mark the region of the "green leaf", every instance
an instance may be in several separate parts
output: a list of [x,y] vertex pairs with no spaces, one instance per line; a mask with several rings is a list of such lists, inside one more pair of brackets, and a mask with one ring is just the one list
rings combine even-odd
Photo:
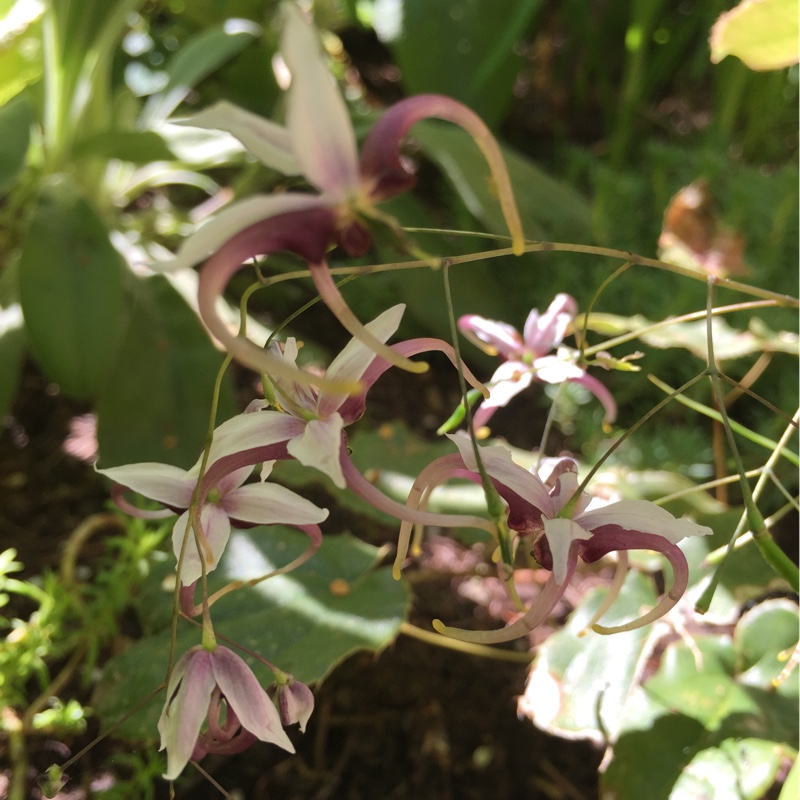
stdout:
[[718,63],[728,55],[738,56],[752,70],[767,70],[784,68],[798,62],[800,31],[798,23],[797,5],[795,0],[745,0],[736,7],[720,16],[712,28],[710,42],[712,63]]
[[[213,346],[194,313],[165,277],[155,276],[137,282],[133,315],[111,379],[100,394],[97,405],[99,450],[103,467],[143,461],[158,461],[188,468],[198,458],[208,428],[214,382],[223,357]],[[230,378],[225,378],[219,410],[219,420],[234,415],[235,405]]]
[[59,384],[65,392],[77,397],[92,397],[103,387],[116,363],[127,320],[127,286],[130,275],[122,258],[110,242],[107,228],[96,212],[70,180],[56,175],[43,189],[37,201],[31,223],[23,242],[19,268],[19,293],[31,349],[49,378]]
[[513,86],[518,74],[524,67],[524,60],[515,47],[541,5],[540,0],[495,0],[491,3],[477,3],[470,0],[452,0],[446,3],[427,0],[404,0],[395,5],[395,14],[376,14],[372,22],[378,34],[390,47],[402,74],[403,85],[408,94],[439,93],[458,99],[472,108],[492,127],[501,120],[513,98]]
[[[589,206],[582,196],[568,185],[549,176],[535,165],[531,160],[508,147],[501,147],[510,175],[524,231],[528,238],[557,241],[586,240],[590,238],[591,223]],[[420,122],[412,128],[412,137],[420,143],[424,153],[438,165],[451,182],[469,211],[492,233],[508,234],[508,229],[491,183],[489,169],[475,144],[466,132],[454,126],[432,122]]]
[[5,194],[13,185],[19,173],[24,165],[30,139],[30,129],[33,122],[33,110],[25,97],[17,97],[0,108],[0,128],[3,132],[0,142],[0,195]]
[[[703,361],[707,361],[707,324],[705,320],[672,324],[653,330],[643,330],[655,324],[640,315],[626,317],[610,314],[592,313],[589,318],[589,328],[606,335],[616,335],[621,333],[642,331],[638,338],[649,346],[661,349],[684,348]],[[773,332],[757,317],[751,318],[748,331],[733,328],[720,316],[712,318],[712,331],[715,355],[718,360],[728,360],[763,352],[783,352],[797,356],[800,345],[800,338],[792,331]]]
[[[378,650],[389,644],[397,634],[409,605],[406,585],[392,580],[389,569],[374,569],[380,551],[346,534],[325,537],[319,551],[309,562],[293,572],[226,595],[213,608],[215,631],[253,650],[305,683],[321,681],[337,663],[356,650]],[[172,558],[163,569],[154,570],[143,590],[140,604],[146,629],[162,631],[142,640],[108,662],[93,699],[93,707],[106,728],[127,713],[162,681],[165,673],[170,631],[162,629],[168,624],[172,595],[163,588],[163,578],[174,570]],[[258,527],[246,532],[234,532],[218,568],[208,576],[210,593],[231,581],[254,579],[291,560],[305,549],[308,539],[297,531],[276,527]],[[123,723],[114,733],[132,739],[154,739],[163,696]],[[179,627],[176,655],[199,642],[200,632],[193,625],[183,624]],[[265,686],[273,681],[271,671],[242,652],[243,656]]]
[[614,757],[602,779],[602,791],[619,800],[633,800],[642,797],[676,800],[759,800],[784,769],[787,761],[795,756],[798,741],[797,722],[798,675],[790,676],[776,691],[769,686],[769,677],[774,674],[777,653],[786,643],[793,648],[797,638],[798,616],[797,605],[783,600],[768,600],[743,616],[732,636],[705,634],[694,637],[691,646],[682,640],[668,645],[656,674],[634,695],[624,717],[620,736],[614,747]]
[[150,98],[143,109],[141,120],[143,127],[150,128],[166,119],[183,100],[192,88],[252,42],[261,30],[259,26],[246,20],[228,20],[223,24],[206,30],[187,41],[164,68],[170,78],[164,90]]
[[[586,738],[601,744],[619,729],[626,700],[635,683],[639,662],[651,648],[653,626],[607,636],[591,633],[580,636],[608,591],[597,589],[589,592],[573,613],[565,627],[548,638],[539,649],[520,706],[538,727],[552,734],[572,738]],[[615,625],[639,616],[641,608],[655,604],[656,597],[651,580],[632,570],[627,577],[619,596],[602,620],[603,624]]]
[[[743,683],[765,689],[770,689],[773,681],[781,672],[786,662],[781,660],[781,654],[794,648],[798,641],[798,629],[800,621],[797,604],[787,599],[771,599],[759,604],[743,616],[735,630],[735,645],[737,653],[737,670]],[[797,677],[796,673],[789,681],[795,681]]]
[[773,743],[757,739],[726,739],[720,746],[703,750],[694,757],[680,776],[669,796],[670,800],[725,800],[736,798],[743,800],[762,800],[776,779],[785,761],[792,757],[791,749],[777,746]]
[[[18,0],[14,3],[3,2],[0,21],[0,107],[21,92],[25,87],[39,79],[42,73],[43,65],[42,61],[41,18],[44,11],[44,3],[28,0]],[[4,134],[8,129],[3,126]]]
[[25,336],[23,315],[17,296],[17,264],[13,262],[0,275],[0,417],[8,413],[15,398],[25,351]]
[[149,163],[155,161],[171,161],[176,159],[163,137],[153,131],[124,131],[110,130],[91,135],[78,141],[72,151],[75,158],[97,157],[105,159],[117,159],[138,164]]

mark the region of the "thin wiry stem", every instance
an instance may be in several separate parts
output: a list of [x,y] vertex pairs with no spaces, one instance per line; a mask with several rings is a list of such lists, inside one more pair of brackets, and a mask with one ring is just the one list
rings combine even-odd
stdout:
[[[722,384],[719,378],[714,353],[713,330],[710,312],[713,306],[714,279],[709,277],[707,285],[707,304],[709,311],[707,323],[707,340],[708,362],[707,370],[718,405],[720,417],[725,430],[730,450],[740,478],[740,488],[746,510],[746,516],[753,532],[753,538],[760,552],[769,565],[780,575],[785,578],[795,592],[800,588],[800,577],[797,567],[775,542],[756,503],[756,498],[751,490],[725,406]],[[714,573],[708,586],[694,608],[700,613],[706,613],[721,578],[721,572],[733,549],[738,532],[734,532],[729,544],[726,554]],[[777,446],[767,464],[769,465],[782,449]],[[759,478],[759,485],[767,479],[771,466]]]

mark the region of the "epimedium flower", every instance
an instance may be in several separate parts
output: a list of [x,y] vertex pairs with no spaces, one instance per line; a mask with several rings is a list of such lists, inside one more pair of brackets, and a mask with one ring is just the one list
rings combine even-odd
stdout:
[[[520,542],[528,544],[538,562],[552,573],[536,602],[510,625],[496,631],[469,631],[445,626],[436,620],[433,625],[439,632],[461,640],[480,643],[497,643],[522,636],[547,619],[564,591],[580,559],[590,564],[612,552],[619,553],[618,575],[603,611],[613,602],[627,567],[627,550],[642,549],[658,552],[668,560],[673,570],[673,584],[655,607],[634,621],[613,628],[593,624],[593,630],[606,634],[638,628],[655,621],[668,612],[679,600],[688,585],[688,563],[676,543],[689,536],[710,535],[711,529],[684,518],[676,518],[666,510],[648,501],[627,499],[601,505],[584,492],[578,493],[577,466],[571,458],[559,459],[546,482],[514,462],[506,447],[480,447],[480,454],[485,470],[508,507],[508,527],[515,532]],[[458,448],[458,453],[438,459],[420,473],[409,497],[409,504],[418,505],[435,486],[454,476],[481,482],[472,442],[466,436],[450,436]],[[405,558],[408,540],[407,531],[402,530],[395,570]]]
[[226,207],[184,242],[174,259],[154,267],[163,271],[190,267],[205,261],[200,273],[198,296],[200,313],[209,330],[237,360],[264,373],[341,391],[345,386],[325,384],[327,379],[302,372],[242,337],[234,335],[216,313],[215,303],[231,277],[248,259],[285,250],[306,259],[318,293],[345,327],[391,363],[419,372],[426,370],[425,363],[410,361],[374,338],[349,309],[330,275],[325,258],[328,248],[336,243],[351,255],[363,255],[372,243],[364,224],[371,217],[386,221],[375,205],[411,188],[415,180],[409,161],[400,156],[400,145],[410,128],[421,119],[435,117],[456,123],[470,132],[489,163],[502,209],[512,235],[515,252],[521,253],[524,240],[507,170],[496,141],[480,118],[457,101],[433,94],[408,98],[392,106],[369,132],[359,156],[346,105],[327,68],[316,32],[304,19],[295,3],[283,3],[285,18],[280,51],[292,77],[287,99],[286,126],[281,126],[222,101],[184,123],[229,132],[240,140],[263,163],[287,174],[303,175],[320,194],[288,193],[250,197]]
[[[317,524],[327,518],[328,512],[283,486],[266,482],[272,464],[263,463],[260,482],[244,484],[252,474],[254,465],[263,462],[240,457],[242,442],[231,434],[230,426],[224,424],[217,429],[208,460],[209,467],[198,485],[201,460],[188,471],[171,465],[147,462],[97,470],[117,483],[112,496],[120,508],[133,515],[148,518],[180,514],[173,527],[172,541],[176,559],[181,560],[180,581],[184,586],[192,585],[202,574],[201,552],[207,573],[216,567],[228,541],[232,527],[247,527],[260,524],[285,524],[300,528],[310,536],[314,545],[318,546],[319,538]],[[274,417],[271,434],[282,442],[298,430],[294,420],[276,412],[270,412]],[[156,512],[141,510],[124,500],[123,495],[128,489],[166,505],[165,510]],[[233,456],[237,463],[226,472],[215,467],[218,460]],[[192,538],[191,531],[195,520],[199,526],[196,543]],[[196,510],[194,517],[191,510],[194,500]]]
[[[267,376],[275,392],[268,402],[304,422],[302,432],[287,442],[287,453],[304,465],[318,469],[328,475],[337,487],[345,488],[345,481],[341,465],[342,435],[344,427],[358,420],[364,413],[367,391],[390,365],[388,361],[379,356],[359,338],[353,338],[331,363],[325,373],[329,383],[335,385],[359,382],[363,389],[355,395],[314,388],[276,376]],[[398,328],[405,308],[405,304],[397,304],[364,326],[378,342],[385,343]],[[394,352],[406,357],[422,352],[436,350],[443,352],[456,364],[455,355],[451,346],[443,341],[431,338],[419,338],[402,342],[392,346]],[[284,345],[272,344],[275,355],[295,367],[298,348],[295,338],[288,338]],[[483,387],[468,371],[465,376],[474,386]]]
[[[167,750],[167,770],[163,777],[175,781],[190,760],[197,760],[209,753],[239,753],[258,740],[273,743],[293,754],[294,747],[283,729],[280,713],[245,662],[230,649],[219,645],[207,650],[199,645],[183,654],[173,668],[167,689],[167,696],[158,725],[161,742],[160,749]],[[207,720],[206,730],[202,731],[204,720]]]
[[[534,308],[528,316],[522,334],[508,324],[486,319],[477,315],[464,315],[458,321],[459,329],[469,340],[491,355],[499,355],[504,361],[496,370],[487,385],[490,393],[474,414],[473,421],[476,428],[486,425],[497,409],[506,405],[510,400],[537,380],[545,383],[556,384],[568,381],[585,386],[602,404],[605,411],[605,422],[610,423],[616,419],[617,410],[615,401],[604,385],[576,363],[577,352],[561,346],[570,324],[577,313],[577,305],[572,297],[563,293],[557,295],[542,315]],[[557,355],[549,355],[553,349],[557,349]]]
[[[215,431],[210,459],[216,459],[204,478],[197,503],[207,496],[208,488],[244,465],[290,458],[326,474],[338,488],[347,488],[377,508],[400,519],[407,519],[415,523],[442,526],[471,526],[491,530],[491,524],[478,516],[438,514],[410,508],[387,497],[364,477],[353,463],[348,450],[345,428],[361,418],[365,411],[367,391],[393,365],[358,338],[353,338],[331,363],[325,374],[333,387],[357,381],[362,389],[352,395],[337,389],[310,387],[301,382],[270,374],[265,389],[267,400],[251,403],[246,412],[227,421]],[[392,351],[406,358],[425,352],[440,351],[456,366],[458,362],[453,347],[440,339],[422,337],[391,344]],[[405,306],[399,303],[365,325],[368,332],[383,344],[398,328]],[[275,358],[287,361],[297,374],[295,363],[299,349],[296,340],[290,337],[284,345],[271,344]],[[465,370],[465,378],[475,387],[483,387],[469,371]],[[267,409],[268,404],[278,410]]]

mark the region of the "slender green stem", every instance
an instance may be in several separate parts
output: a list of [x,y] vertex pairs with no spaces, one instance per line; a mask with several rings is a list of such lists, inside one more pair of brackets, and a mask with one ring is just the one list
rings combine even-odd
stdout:
[[[779,449],[780,455],[795,466],[800,467],[800,456],[786,447],[778,448],[778,443],[753,431],[737,422],[729,419],[726,413],[725,418],[732,430],[754,443],[772,451]],[[683,405],[706,416],[711,419],[724,424],[722,412],[683,396],[682,389],[675,391],[667,384],[652,375],[648,375],[648,379],[656,386],[664,392],[668,392]]]
[[[715,363],[712,318],[714,280],[709,277],[707,296],[708,315],[707,324],[707,341],[708,361],[707,370],[716,399],[731,454],[740,478],[740,488],[748,519],[753,535],[753,539],[766,562],[782,577],[786,580],[795,592],[800,588],[800,577],[797,567],[775,542],[756,503],[756,500],[746,477],[746,472],[727,413],[723,388]],[[715,571],[708,586],[695,606],[699,614],[707,611],[720,580],[722,571],[734,547],[735,540],[738,535],[736,531],[730,541],[726,554]],[[769,472],[765,470],[758,483],[767,478]],[[777,444],[773,455],[776,459],[780,448]]]
[[626,261],[622,266],[617,269],[609,276],[603,280],[592,296],[583,317],[582,329],[579,344],[579,363],[584,364],[587,353],[586,346],[587,341],[589,316],[592,309],[606,287],[611,284],[614,280],[630,268],[632,262]]
[[495,525],[503,563],[508,569],[506,584],[516,605],[521,606],[513,581],[513,564],[514,556],[510,531],[506,520],[507,512],[506,507],[485,469],[475,433],[472,413],[467,400],[467,384],[463,374],[463,362],[461,357],[457,325],[454,312],[449,277],[449,265],[444,265],[442,270],[445,298],[455,358],[462,401],[464,405],[468,430],[490,516]]
[[644,415],[618,438],[601,457],[598,461],[590,470],[576,491],[571,501],[565,505],[562,515],[572,514],[572,507],[586,489],[590,481],[605,462],[626,440],[670,402],[697,382],[702,379],[704,373],[700,373],[670,394]]

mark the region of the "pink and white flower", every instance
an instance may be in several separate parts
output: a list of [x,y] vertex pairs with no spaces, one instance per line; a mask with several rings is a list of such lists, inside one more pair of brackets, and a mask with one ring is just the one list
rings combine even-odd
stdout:
[[[273,743],[293,754],[294,747],[283,729],[279,712],[246,663],[227,647],[217,646],[211,651],[197,646],[183,654],[173,668],[167,689],[167,696],[158,725],[162,748],[167,750],[167,769],[164,777],[169,780],[176,780],[189,760],[198,760],[208,753],[236,753],[244,750],[257,740]],[[208,720],[206,730],[202,731],[204,720]]]
[[[222,458],[239,456],[243,444],[227,424],[220,427],[211,450],[210,466],[198,491],[199,461],[189,472],[171,465],[148,462],[97,470],[119,484],[114,493],[115,502],[126,512],[142,517],[167,516],[174,513],[180,514],[173,527],[172,543],[177,560],[183,552],[180,580],[186,587],[199,579],[203,571],[201,552],[207,573],[216,567],[228,541],[232,526],[245,527],[261,524],[283,524],[300,527],[315,526],[328,517],[328,510],[320,508],[285,487],[266,482],[272,464],[263,465],[260,482],[245,484],[258,461],[245,462],[219,474],[215,467]],[[145,512],[124,501],[122,493],[127,490],[135,491],[166,506],[163,512]],[[290,436],[298,426],[285,423],[293,422],[277,412],[269,412],[275,424],[272,429],[273,437]],[[195,517],[201,527],[195,544],[191,533],[192,517],[190,509],[194,500],[198,507]]]
[[[578,494],[577,466],[572,459],[560,459],[546,481],[515,463],[506,447],[480,447],[484,468],[508,507],[508,526],[531,547],[538,562],[552,573],[536,602],[515,621],[505,628],[494,631],[470,631],[436,625],[440,632],[461,640],[483,643],[497,643],[522,636],[546,620],[564,591],[580,559],[589,564],[614,551],[622,555],[628,550],[643,549],[661,553],[673,567],[673,584],[655,608],[633,621],[611,629],[593,625],[597,632],[610,633],[637,628],[659,619],[677,603],[688,585],[688,564],[677,543],[686,537],[710,535],[711,529],[684,518],[676,518],[663,508],[645,500],[624,500],[608,503],[598,503],[585,493]],[[466,436],[450,436],[458,448],[459,453],[437,459],[420,474],[410,496],[411,505],[417,505],[433,487],[453,477],[467,478],[480,483],[472,442]],[[407,536],[402,536],[396,564],[401,564],[405,554]]]
[[[573,298],[566,294],[558,294],[543,315],[534,308],[528,315],[521,337],[517,330],[505,323],[486,319],[477,315],[466,315],[459,318],[458,325],[465,337],[491,355],[498,355],[505,361],[497,369],[488,383],[490,395],[474,414],[473,421],[477,427],[486,425],[497,408],[505,406],[510,400],[537,380],[545,383],[556,384],[567,381],[583,385],[599,399],[605,410],[605,421],[611,424],[616,418],[616,403],[604,385],[576,363],[577,353],[561,345],[570,324],[577,313],[577,306]],[[550,355],[551,351],[557,348],[557,355]]]
[[246,339],[234,335],[216,313],[215,304],[233,274],[250,258],[285,250],[296,253],[307,261],[318,292],[339,320],[353,334],[392,363],[417,372],[426,370],[426,364],[409,361],[371,336],[348,307],[330,275],[325,259],[328,248],[336,243],[351,255],[363,255],[372,243],[363,221],[380,215],[374,205],[409,189],[415,181],[408,160],[400,157],[400,145],[410,128],[422,118],[439,117],[464,127],[473,136],[488,161],[517,252],[522,253],[523,235],[508,175],[498,144],[476,114],[452,99],[434,95],[413,96],[393,106],[372,129],[359,156],[346,105],[329,72],[316,34],[294,3],[286,3],[281,53],[292,75],[287,102],[286,127],[278,125],[225,102],[215,105],[185,123],[228,131],[242,141],[264,164],[289,174],[302,174],[320,194],[288,193],[250,197],[225,208],[184,242],[173,260],[155,266],[165,272],[206,262],[200,273],[198,296],[201,315],[212,334],[241,362],[264,373],[339,390],[345,387],[325,384],[326,379],[301,372]]

